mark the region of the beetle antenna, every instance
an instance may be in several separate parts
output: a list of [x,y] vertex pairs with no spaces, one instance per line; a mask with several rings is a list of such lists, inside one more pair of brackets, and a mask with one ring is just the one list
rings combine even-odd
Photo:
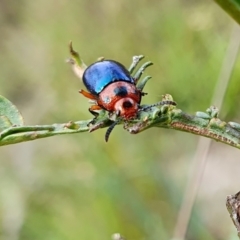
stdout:
[[150,108],[157,106],[165,105],[169,105],[176,106],[177,105],[176,102],[168,100],[164,101],[161,101],[154,104],[145,106],[139,109],[139,111],[144,111],[149,109]]
[[114,128],[114,127],[121,121],[118,120],[114,121],[112,125],[110,125],[110,126],[107,130],[105,136],[105,141],[108,142],[109,137],[111,133]]

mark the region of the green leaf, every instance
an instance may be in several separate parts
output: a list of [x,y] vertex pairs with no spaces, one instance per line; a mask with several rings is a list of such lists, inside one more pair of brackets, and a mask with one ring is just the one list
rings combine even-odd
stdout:
[[221,6],[229,15],[231,15],[232,18],[240,24],[240,0],[215,0],[215,2]]
[[23,118],[16,106],[12,104],[9,100],[4,97],[0,95],[0,132],[12,126],[19,126],[23,125]]
[[72,58],[71,58],[66,61],[72,65],[72,68],[77,77],[80,77],[78,78],[82,79],[83,74],[85,70],[87,67],[87,66],[83,61],[80,56],[78,52],[77,52],[73,49],[72,42],[70,42],[69,45],[69,50]]

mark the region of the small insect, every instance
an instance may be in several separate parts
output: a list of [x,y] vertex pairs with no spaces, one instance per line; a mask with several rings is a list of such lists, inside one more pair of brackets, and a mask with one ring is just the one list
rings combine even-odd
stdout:
[[[132,77],[131,73],[137,64],[137,61],[129,72],[122,64],[116,61],[112,60],[102,60],[92,64],[85,70],[82,78],[84,84],[89,92],[82,90],[78,91],[87,98],[94,100],[94,104],[88,109],[94,116],[98,116],[97,110],[103,109],[107,111],[112,114],[113,113],[116,115],[118,120],[114,121],[112,125],[108,129],[105,135],[105,139],[107,142],[111,132],[115,126],[119,123],[120,119],[125,121],[136,118],[140,109],[145,110],[147,107],[141,108],[140,104],[142,96],[143,96],[147,93],[142,92],[142,87],[138,88],[137,83],[143,71],[147,66],[143,67],[142,71],[137,78]],[[176,105],[175,103],[170,101],[169,103],[161,102],[157,105],[169,104]],[[149,105],[149,108],[156,105]]]
[[95,114],[94,110],[104,109],[110,112],[115,112],[117,116],[119,116],[127,120],[136,117],[137,110],[141,100],[142,92],[138,90],[135,84],[135,81],[126,68],[121,64],[115,61],[111,60],[104,60],[91,64],[85,71],[83,75],[83,82],[89,92],[83,90],[79,90],[81,94],[88,98],[96,101],[96,104],[91,106],[89,110],[91,113]]

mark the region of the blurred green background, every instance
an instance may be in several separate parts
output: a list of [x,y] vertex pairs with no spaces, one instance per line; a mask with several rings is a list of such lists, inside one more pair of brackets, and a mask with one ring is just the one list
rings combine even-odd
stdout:
[[[212,1],[205,0],[151,1],[103,0],[97,1],[77,0],[79,1],[53,0],[32,1],[28,0],[0,0],[0,94],[12,101],[20,110],[27,124],[48,124],[87,119],[92,117],[88,111],[89,102],[77,92],[83,86],[65,61],[69,56],[67,43],[72,39],[74,47],[88,65],[101,56],[118,61],[129,67],[133,55],[143,54],[155,64],[146,72],[153,77],[144,90],[150,94],[143,98],[143,103],[154,103],[160,100],[162,94],[168,93],[172,95],[180,108],[189,113],[204,111],[210,106],[214,88],[218,78],[234,24],[233,20]],[[110,239],[113,233],[119,232],[129,240],[142,239],[152,240],[159,239],[171,239],[188,177],[192,168],[192,160],[195,153],[199,137],[181,132],[161,129],[151,129],[138,135],[131,135],[119,126],[114,129],[108,144],[104,142],[105,129],[90,133],[60,136],[0,148],[0,239],[15,240],[40,240]],[[235,230],[225,206],[226,195],[240,191],[240,151],[213,141],[202,182],[193,211],[186,239],[200,240],[237,239]],[[240,97],[239,79],[240,75],[240,60],[238,57],[219,117],[228,121],[240,121],[239,103]]]

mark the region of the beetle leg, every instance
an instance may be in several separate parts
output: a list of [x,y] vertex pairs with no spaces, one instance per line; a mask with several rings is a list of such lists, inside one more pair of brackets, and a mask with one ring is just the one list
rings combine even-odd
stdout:
[[92,94],[82,89],[78,91],[80,92],[78,93],[80,93],[87,98],[94,100],[96,100],[96,97]]
[[101,110],[103,108],[98,105],[93,105],[89,108],[93,111],[96,110]]
[[148,95],[148,93],[144,92],[139,92],[141,93],[141,97],[142,96]]
[[99,113],[94,111],[99,110],[103,109],[98,105],[93,105],[89,108],[89,112],[95,116],[96,117],[98,117]]

